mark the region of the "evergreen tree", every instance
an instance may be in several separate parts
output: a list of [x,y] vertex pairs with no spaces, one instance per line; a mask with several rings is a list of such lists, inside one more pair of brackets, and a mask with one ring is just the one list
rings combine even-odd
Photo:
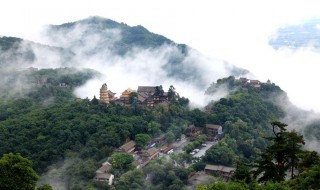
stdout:
[[256,161],[257,170],[254,173],[255,177],[260,176],[258,181],[263,182],[270,181],[279,182],[284,180],[286,176],[286,173],[290,167],[291,173],[291,177],[294,178],[294,168],[298,166],[298,162],[300,158],[300,153],[302,152],[301,147],[304,142],[302,135],[298,135],[295,131],[287,132],[286,129],[287,124],[282,123],[277,121],[271,123],[273,129],[274,137],[266,138],[274,142],[269,146],[263,154],[261,154],[261,158]]
[[160,97],[158,98],[162,98],[164,94],[164,91],[162,85],[158,86],[156,86],[155,89],[155,94],[153,95]]
[[177,96],[177,94],[173,85],[172,84],[169,88],[168,93],[168,97],[169,101],[176,100]]
[[96,97],[95,95],[94,98],[91,100],[92,104],[97,105],[99,104],[99,102],[97,98]]

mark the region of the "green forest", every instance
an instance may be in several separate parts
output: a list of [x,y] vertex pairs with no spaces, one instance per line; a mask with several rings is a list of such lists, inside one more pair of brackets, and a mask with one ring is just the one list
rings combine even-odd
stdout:
[[[51,189],[50,184],[42,184],[39,175],[44,179],[52,176],[65,182],[67,189],[77,190],[98,189],[168,189],[173,190],[186,189],[188,185],[188,178],[195,172],[203,170],[206,164],[218,164],[237,167],[234,177],[228,182],[222,180],[216,183],[199,185],[196,189],[319,189],[319,154],[302,150],[303,138],[299,133],[286,131],[285,124],[276,121],[284,117],[285,113],[276,103],[273,97],[285,94],[276,84],[263,84],[258,88],[248,85],[243,85],[241,81],[232,76],[219,80],[208,88],[206,92],[209,95],[226,86],[231,92],[228,96],[209,103],[205,110],[189,107],[187,97],[180,97],[177,90],[175,98],[171,98],[169,106],[159,105],[153,109],[138,104],[128,107],[113,102],[106,104],[95,98],[91,99],[82,99],[74,97],[73,90],[77,87],[82,85],[88,80],[100,74],[96,71],[90,70],[77,70],[73,68],[61,68],[59,69],[46,69],[18,72],[15,78],[5,72],[1,87],[0,122],[0,171],[5,171],[0,173],[0,188],[9,188],[6,186],[10,171],[8,167],[21,162],[31,175],[30,184],[11,189],[34,189],[37,183],[37,189]],[[221,140],[207,151],[204,157],[197,159],[192,158],[188,153],[174,154],[169,160],[164,158],[155,160],[142,169],[134,169],[131,164],[132,158],[114,154],[114,150],[120,146],[128,139],[137,140],[142,148],[149,139],[165,135],[167,142],[172,142],[184,135],[188,135],[187,128],[191,123],[203,129],[207,122],[223,126],[223,135]],[[115,160],[124,159],[124,165],[113,168],[116,179],[115,185],[111,187],[106,184],[95,183],[93,179],[96,169],[109,157]],[[285,174],[291,166],[301,169],[300,175],[285,181]],[[295,146],[297,151],[286,152],[290,139],[297,139]],[[284,164],[284,168],[280,171],[271,169],[276,162]],[[22,81],[25,83],[18,89],[11,88]],[[274,126],[280,126],[281,132],[275,133],[273,129]],[[184,168],[182,163],[189,163],[190,167]],[[270,170],[274,171],[268,176],[264,176]],[[254,173],[250,168],[258,168]],[[313,126],[308,130],[315,130]],[[290,162],[294,157],[295,161]]]

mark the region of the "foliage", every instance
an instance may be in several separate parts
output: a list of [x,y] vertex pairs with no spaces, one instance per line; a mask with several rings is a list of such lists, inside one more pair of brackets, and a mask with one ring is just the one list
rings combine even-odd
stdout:
[[32,104],[47,104],[53,101],[68,101],[75,98],[73,92],[74,88],[82,85],[88,80],[96,76],[99,76],[99,73],[93,70],[89,69],[85,69],[79,70],[75,68],[59,68],[55,69],[44,69],[38,70],[28,69],[21,71],[12,71],[0,70],[1,77],[0,80],[1,85],[0,88],[0,93],[1,101],[4,102],[16,100],[20,98],[28,98],[28,101],[32,102]]
[[244,163],[240,162],[238,162],[237,165],[236,169],[233,175],[232,176],[232,181],[242,181],[246,183],[247,184],[253,183],[254,182],[253,175],[252,177],[250,170],[249,172],[250,168],[250,167]]
[[131,94],[130,92],[129,99],[129,103],[135,106],[137,103],[138,94],[136,92],[132,92]]
[[234,76],[228,76],[230,77],[219,79],[218,79],[216,83],[212,83],[207,89],[205,93],[205,94],[210,95],[216,93],[221,90],[231,90],[237,86],[241,85],[240,84],[240,81],[236,80]]
[[196,108],[196,109],[190,111],[189,116],[192,123],[196,126],[200,127],[204,127],[207,122],[207,117],[206,113],[202,112],[200,109]]
[[261,158],[256,161],[258,169],[255,172],[255,177],[260,176],[258,180],[260,182],[272,181],[277,182],[283,181],[285,179],[286,173],[289,168],[291,169],[291,177],[294,178],[294,168],[298,166],[299,157],[299,153],[302,153],[301,147],[304,143],[303,136],[299,135],[294,131],[290,132],[286,132],[286,124],[277,121],[271,123],[272,127],[273,127],[274,137],[267,138],[274,143],[267,147],[264,153],[261,154]]
[[0,37],[0,50],[2,50],[2,51],[10,49],[18,46],[22,40],[23,39],[12,37]]
[[115,169],[127,171],[130,169],[132,169],[132,165],[131,164],[134,160],[133,156],[131,154],[123,153],[113,153],[111,156],[111,160],[112,168]]
[[55,47],[41,44],[21,39],[22,38],[9,37],[0,37],[0,68],[5,70],[12,68],[16,69],[19,68],[27,68],[32,66],[34,62],[38,60],[35,49],[46,52],[48,55],[53,54],[60,57],[60,63],[67,63],[71,60],[74,55],[74,53],[69,50],[58,47]]
[[177,164],[181,166],[184,166],[185,163],[191,163],[192,161],[192,155],[191,155],[188,153],[183,152],[181,153],[174,153],[170,154],[170,158]]
[[318,119],[316,120],[315,120],[306,126],[304,130],[304,135],[306,139],[317,139],[315,140],[320,141],[320,120]]
[[183,150],[187,153],[189,153],[193,151],[194,149],[198,148],[205,142],[204,139],[200,138],[199,138],[194,141],[189,143],[185,146],[184,146]]
[[255,183],[247,184],[243,182],[239,181],[235,182],[231,182],[217,181],[219,182],[214,182],[208,185],[199,185],[197,188],[197,190],[248,190],[246,189],[255,190],[290,190],[290,188],[284,184],[276,183],[257,184]]
[[144,147],[148,144],[150,140],[150,136],[146,134],[137,134],[136,136],[135,134],[135,138],[136,146],[139,150],[140,149]]
[[171,131],[173,130],[168,130],[168,131],[165,136],[166,143],[170,144],[174,142],[175,140],[175,134]]
[[41,186],[36,189],[38,190],[53,190],[52,186],[48,184],[45,184],[41,185]]
[[[53,102],[47,105],[39,105],[31,98],[23,98],[15,101],[5,102],[1,104],[0,125],[0,140],[1,153],[18,152],[33,161],[37,171],[42,172],[51,164],[64,158],[67,151],[78,152],[81,158],[91,158],[98,161],[110,155],[114,149],[120,146],[127,138],[134,139],[136,134],[149,134],[156,136],[167,131],[169,127],[177,134],[181,134],[182,128],[186,122],[182,115],[173,117],[168,110],[152,110],[142,107],[137,110],[132,109],[116,104],[111,104],[107,107],[101,103],[97,104],[87,99],[71,99],[61,102]],[[182,112],[188,111],[183,108]]]
[[66,158],[62,161],[56,163],[48,167],[48,171],[42,174],[39,184],[44,184],[48,183],[52,184],[54,189],[60,189],[63,187],[67,188],[71,190],[87,190],[87,188],[91,187],[93,183],[93,179],[96,171],[100,166],[95,160],[91,159],[81,159],[78,154],[73,153],[69,153]]
[[301,173],[308,170],[309,169],[313,166],[316,165],[320,165],[320,157],[317,152],[313,151],[304,151],[300,153],[300,159],[298,165],[298,169],[299,173]]
[[131,190],[139,189],[143,189],[143,188],[145,185],[144,175],[142,171],[137,169],[135,170],[129,171],[121,176],[119,180],[117,182],[115,186],[116,189],[119,190],[124,190],[133,189]]
[[168,162],[161,163],[157,162],[156,163],[152,163],[148,165],[143,169],[145,176],[149,176],[150,180],[149,189],[170,189],[174,190],[175,189],[180,190],[184,189],[188,179],[189,172],[186,168],[182,167],[176,166]]
[[208,150],[203,158],[203,161],[207,162],[205,163],[215,164],[219,164],[223,165],[230,166],[233,164],[235,156],[232,150],[224,141],[220,141],[217,145],[213,146]]
[[319,164],[315,164],[317,165],[313,165],[309,170],[303,172],[299,177],[289,181],[286,183],[294,190],[306,189],[313,190],[320,189],[320,179],[319,181],[320,175],[320,166]]
[[218,183],[212,183],[208,186],[204,185],[199,185],[197,188],[197,190],[245,190],[249,189],[248,185],[244,184],[245,183],[233,182],[229,183],[221,181],[216,182]]
[[39,177],[36,173],[32,168],[32,164],[30,160],[23,158],[20,154],[16,154],[10,153],[8,154],[4,154],[0,160],[0,189],[21,190],[31,190],[35,189],[36,183],[39,178]]
[[[173,44],[173,42],[163,36],[155,34],[150,32],[145,28],[141,26],[137,26],[131,27],[123,23],[118,23],[112,20],[99,17],[90,17],[90,18],[78,21],[79,22],[73,22],[60,25],[52,26],[48,29],[49,35],[50,37],[55,38],[57,34],[62,33],[60,32],[66,33],[73,30],[76,25],[80,24],[89,26],[85,33],[79,41],[77,41],[77,44],[82,44],[84,39],[89,35],[93,33],[103,35],[106,29],[117,30],[121,31],[122,38],[114,42],[114,46],[112,49],[113,53],[120,55],[124,55],[134,47],[147,48],[153,48],[158,47],[165,44]],[[90,52],[97,52],[99,48],[105,47],[109,47],[110,41],[106,40],[102,40],[95,48],[90,50]]]
[[173,101],[177,99],[178,95],[176,91],[174,86],[172,85],[171,84],[168,90],[168,99],[169,101]]
[[164,91],[162,85],[158,86],[156,86],[155,89],[155,94],[153,95],[160,97],[160,98],[163,97],[164,93]]
[[[106,105],[96,99],[75,99],[72,93],[73,88],[93,76],[91,72],[73,74],[68,71],[58,70],[40,70],[24,78],[34,82],[43,77],[50,79],[47,85],[34,86],[34,90],[12,100],[0,102],[0,155],[12,152],[17,152],[33,161],[36,170],[42,173],[50,169],[52,164],[67,159],[69,154],[79,158],[61,170],[54,170],[60,179],[67,175],[67,179],[70,189],[86,189],[94,186],[92,181],[94,172],[105,158],[111,155],[114,149],[124,143],[126,139],[140,139],[143,146],[148,135],[156,137],[162,134],[167,134],[167,141],[172,142],[174,138],[179,138],[188,124],[194,123],[200,126],[210,123],[223,125],[224,138],[216,145],[209,149],[203,159],[192,166],[195,170],[202,170],[206,163],[229,165],[234,165],[236,160],[253,161],[256,157],[257,152],[263,151],[269,144],[263,137],[271,134],[272,130],[265,126],[270,121],[283,116],[282,110],[272,102],[269,95],[278,92],[275,86],[258,89],[247,87],[239,87],[236,81],[232,84],[238,89],[227,97],[212,103],[212,109],[207,112],[196,109],[190,111],[185,103],[187,99],[181,98],[176,92],[177,100],[172,99],[169,107],[159,106],[155,109],[151,109],[140,106],[127,107],[113,103]],[[142,172],[151,181],[138,181],[136,187],[150,189],[183,189],[187,183],[189,171],[185,169],[167,163],[161,164],[151,162]],[[307,172],[313,165],[318,163],[316,154],[308,154],[303,158],[301,153],[297,152],[298,157],[289,154],[286,159],[293,158],[301,162],[294,162],[293,166]],[[132,159],[124,155],[125,159],[112,155],[113,159],[120,160],[115,163],[114,172],[121,174],[131,169]],[[190,154],[184,154],[173,157],[176,162],[182,165],[185,160],[190,160]],[[129,172],[119,185],[127,186],[126,179],[131,179],[133,175],[141,176],[141,173]],[[288,140],[287,148],[291,151],[300,147]],[[296,134],[286,134],[285,137],[299,141],[300,137]],[[56,85],[67,80],[70,88],[62,88]],[[273,162],[275,158],[271,157],[265,160],[267,165]],[[249,178],[238,178],[244,181],[250,185]],[[195,144],[202,145],[196,141],[192,144],[192,150],[196,147]],[[270,185],[270,187],[280,185]]]
[[[200,127],[204,123],[209,123],[218,124],[222,126],[224,134],[224,141],[227,145],[229,150],[226,150],[226,153],[237,156],[231,158],[233,165],[235,160],[243,160],[246,162],[253,162],[256,158],[258,153],[265,149],[269,142],[262,137],[266,136],[270,136],[272,132],[268,126],[271,121],[279,119],[284,116],[284,112],[278,105],[274,97],[282,96],[284,93],[279,87],[273,84],[261,84],[261,87],[257,88],[250,85],[245,85],[239,80],[232,76],[221,79],[214,83],[207,89],[206,93],[210,95],[222,89],[228,91],[229,95],[217,101],[210,103],[207,107],[207,115],[200,112],[192,115],[192,119],[199,118],[196,121]],[[210,152],[212,160],[214,158],[220,161],[213,161],[217,163],[221,163],[220,159],[212,154],[215,150],[213,148]],[[225,160],[224,163],[229,162]]]

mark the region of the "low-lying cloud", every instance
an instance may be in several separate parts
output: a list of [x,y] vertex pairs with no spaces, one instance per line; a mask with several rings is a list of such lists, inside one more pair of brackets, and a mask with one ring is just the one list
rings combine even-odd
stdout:
[[[162,85],[166,91],[172,84],[180,94],[190,99],[193,104],[199,106],[204,106],[208,101],[204,94],[205,89],[213,82],[220,78],[231,75],[237,68],[230,64],[220,60],[207,57],[188,47],[188,53],[186,57],[175,44],[164,44],[158,47],[152,48],[144,48],[137,46],[129,49],[124,55],[120,55],[115,52],[115,44],[123,37],[120,29],[101,29],[101,31],[97,31],[86,24],[76,24],[68,29],[64,29],[57,31],[53,30],[45,31],[37,41],[52,46],[62,47],[66,50],[70,50],[74,53],[74,57],[67,62],[57,61],[56,55],[50,58],[51,54],[47,52],[35,49],[36,57],[40,56],[34,66],[39,68],[48,67],[55,67],[75,66],[79,68],[90,68],[100,72],[104,75],[90,80],[84,85],[75,90],[75,95],[82,98],[93,98],[93,96],[99,97],[99,89],[103,83],[107,83],[108,87],[111,91],[116,92],[118,97],[127,88],[137,89],[138,86]],[[43,60],[42,57],[48,57],[49,61]],[[171,62],[173,59],[179,60],[176,62]],[[67,60],[65,57],[60,60]],[[43,65],[37,64],[43,62]]]

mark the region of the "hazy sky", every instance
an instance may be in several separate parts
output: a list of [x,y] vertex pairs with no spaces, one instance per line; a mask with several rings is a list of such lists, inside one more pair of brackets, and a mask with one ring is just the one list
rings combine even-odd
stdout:
[[97,15],[130,25],[141,25],[155,33],[161,34],[179,43],[184,43],[211,57],[225,60],[236,65],[250,70],[262,81],[269,79],[278,84],[287,92],[291,100],[296,104],[304,108],[320,111],[320,89],[318,88],[320,81],[319,69],[320,59],[320,53],[307,49],[295,51],[287,50],[274,50],[267,44],[268,40],[276,31],[278,27],[288,24],[295,24],[314,17],[320,17],[320,2],[316,1],[272,0],[265,1],[253,0],[225,0],[221,1],[211,0],[170,0],[153,1],[147,0],[119,0],[115,1],[103,0],[54,0],[11,0],[1,2],[0,21],[0,35],[23,37],[32,40],[37,40],[37,33],[45,24],[61,24]]

